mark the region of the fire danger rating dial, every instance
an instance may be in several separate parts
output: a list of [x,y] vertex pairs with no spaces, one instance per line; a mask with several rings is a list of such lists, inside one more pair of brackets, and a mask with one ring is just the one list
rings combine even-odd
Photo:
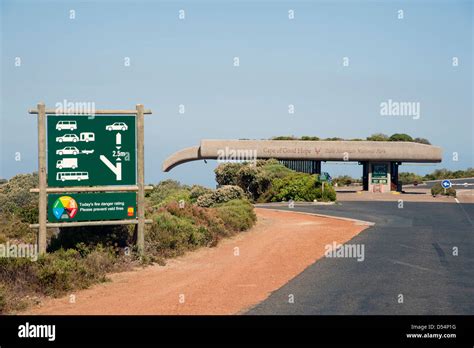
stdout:
[[78,210],[78,206],[76,201],[72,197],[68,196],[62,196],[57,199],[54,203],[52,208],[54,216],[59,220],[63,218],[72,219],[76,216]]

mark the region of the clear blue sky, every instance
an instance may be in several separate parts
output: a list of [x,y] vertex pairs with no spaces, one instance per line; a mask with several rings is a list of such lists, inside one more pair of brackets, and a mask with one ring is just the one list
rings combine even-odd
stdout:
[[[215,162],[194,162],[179,166],[169,173],[161,173],[161,164],[167,156],[185,147],[197,145],[202,138],[265,138],[280,135],[363,138],[375,132],[390,134],[400,132],[426,138],[444,149],[443,164],[430,166],[402,166],[401,171],[414,171],[422,174],[438,168],[463,169],[473,165],[473,1],[113,1],[23,1],[1,0],[1,140],[0,177],[7,177],[37,170],[37,141],[35,116],[28,115],[26,110],[42,100],[50,107],[63,100],[95,103],[97,108],[133,108],[138,102],[153,110],[153,115],[146,118],[146,182],[151,183],[167,178],[213,186]],[[388,100],[420,102],[421,118],[380,116],[380,103]],[[355,165],[323,165],[332,175],[345,174],[360,176],[361,168]],[[288,115],[288,104],[295,104],[296,114]],[[185,9],[186,20],[178,20],[179,9]],[[342,67],[342,57],[350,57],[350,66]],[[233,67],[234,56],[240,57],[240,68]],[[453,151],[459,152],[459,162],[452,162]],[[452,57],[458,57],[460,66],[452,67]],[[185,104],[185,115],[178,112],[178,104]],[[295,19],[288,20],[289,9],[295,10]],[[124,67],[124,57],[130,57],[131,67]],[[397,19],[399,9],[404,10],[404,20]],[[71,8],[77,13],[74,21],[69,18]],[[20,57],[22,65],[15,68],[15,57]],[[15,161],[15,152],[21,152],[22,161]]]

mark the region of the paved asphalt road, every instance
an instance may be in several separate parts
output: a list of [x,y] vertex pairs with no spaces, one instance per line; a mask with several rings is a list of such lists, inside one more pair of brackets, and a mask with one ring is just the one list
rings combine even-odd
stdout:
[[[453,188],[461,190],[462,189],[474,189],[474,178],[465,178],[463,179],[450,179],[451,183],[453,184]],[[425,184],[419,185],[414,188],[419,188],[430,189],[437,183],[443,181],[441,180],[436,180],[438,181],[433,181],[425,182]],[[469,185],[464,185],[466,183]]]
[[[418,203],[405,202],[403,209],[398,209],[398,202],[345,202],[331,206],[295,206],[294,210],[354,218],[375,222],[376,225],[367,229],[351,240],[348,244],[363,244],[365,249],[365,261],[359,262],[354,258],[323,258],[312,265],[284,286],[271,294],[269,298],[248,311],[247,314],[322,314],[326,315],[353,314],[474,314],[474,204],[438,203]],[[458,247],[459,255],[453,257],[453,247]],[[398,295],[403,294],[403,303],[398,303]],[[294,303],[289,303],[290,294],[294,296]],[[289,209],[285,207],[271,207],[278,209]]]

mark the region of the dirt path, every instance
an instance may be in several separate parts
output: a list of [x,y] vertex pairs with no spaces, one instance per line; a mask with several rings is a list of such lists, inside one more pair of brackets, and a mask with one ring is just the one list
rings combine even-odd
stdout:
[[41,305],[30,310],[28,314],[232,314],[241,312],[267,298],[271,292],[279,288],[324,255],[325,245],[334,242],[344,243],[368,227],[354,222],[289,212],[281,212],[257,208],[258,223],[252,230],[222,241],[214,248],[203,248],[173,260],[169,260],[166,266],[153,266],[139,270],[111,275],[111,282],[97,285],[89,289],[75,292],[76,303],[69,303],[69,295],[63,298],[47,300]]

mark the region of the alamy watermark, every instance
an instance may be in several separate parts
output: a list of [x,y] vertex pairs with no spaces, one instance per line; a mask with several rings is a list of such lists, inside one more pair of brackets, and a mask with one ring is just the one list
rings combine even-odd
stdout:
[[325,257],[330,258],[356,258],[360,262],[365,261],[365,248],[364,244],[339,244],[334,241],[332,244],[327,244],[325,247]]
[[46,325],[31,324],[27,322],[24,324],[18,326],[18,338],[45,338],[49,341],[55,341],[56,333],[56,326],[53,324],[49,325],[45,324]]
[[95,116],[96,109],[95,106],[95,102],[73,102],[65,99],[61,102],[57,102],[55,105],[55,113],[63,115],[86,115]]
[[33,261],[37,261],[38,257],[38,246],[35,244],[10,244],[10,242],[5,243],[0,243],[0,258],[28,258]]
[[257,149],[236,149],[230,148],[226,146],[224,149],[218,149],[217,154],[217,163],[234,162],[244,162],[248,163],[255,164],[257,160]]
[[391,100],[393,99],[388,99],[387,101],[383,101],[380,105],[380,116],[406,116],[411,117],[415,120],[419,119],[421,115],[421,109],[420,102],[396,101]]

